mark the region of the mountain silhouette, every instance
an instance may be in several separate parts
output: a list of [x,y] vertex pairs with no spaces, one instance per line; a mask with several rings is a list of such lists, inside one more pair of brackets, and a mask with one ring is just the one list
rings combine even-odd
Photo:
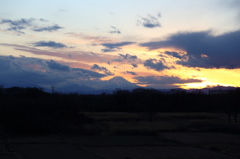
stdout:
[[133,89],[138,87],[140,87],[135,84],[128,81],[127,80],[120,76],[115,76],[117,77],[114,77],[109,80],[105,83],[106,85],[101,88],[104,89],[114,89],[118,88],[123,89]]
[[[101,81],[101,80],[93,82],[89,81],[88,82],[84,81],[85,82],[80,82],[77,84],[70,84],[63,86],[56,86],[55,89],[56,92],[69,93],[89,94],[98,94],[104,92],[110,93],[114,90],[118,88],[120,89],[131,90],[138,87],[137,85],[128,81],[122,77],[118,76],[117,76],[105,81]],[[51,93],[51,89],[49,88],[47,89],[44,90]]]

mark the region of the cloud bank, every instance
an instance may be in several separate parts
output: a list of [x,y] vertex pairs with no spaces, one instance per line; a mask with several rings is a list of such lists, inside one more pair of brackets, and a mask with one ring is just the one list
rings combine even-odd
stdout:
[[146,84],[149,86],[147,87],[162,88],[168,88],[179,87],[174,84],[194,83],[198,83],[202,82],[202,80],[196,79],[182,79],[178,77],[172,76],[138,76],[133,79],[139,80],[138,81],[139,83],[137,84]]
[[[165,48],[169,48],[170,47],[186,51],[187,60],[178,61],[178,65],[179,64],[190,67],[214,68],[225,68],[229,69],[240,68],[240,43],[239,45],[240,39],[240,30],[236,31],[230,32],[217,36],[212,35],[210,31],[192,32],[183,32],[175,34],[169,36],[167,40],[165,40],[143,43],[139,45],[147,48],[150,50]],[[182,58],[174,53],[168,53],[175,57]]]
[[53,60],[49,60],[51,61],[41,59],[25,57],[24,56],[20,57],[6,56],[0,56],[0,85],[7,87],[19,86],[22,87],[45,87],[53,85],[59,88],[68,85],[72,84],[79,85],[84,85],[84,83],[90,83],[97,79],[107,76],[93,71],[83,69],[73,68],[63,64],[61,64]]

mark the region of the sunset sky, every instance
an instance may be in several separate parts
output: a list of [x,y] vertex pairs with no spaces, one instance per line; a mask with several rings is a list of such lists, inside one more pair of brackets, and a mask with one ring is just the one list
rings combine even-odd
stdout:
[[73,84],[97,87],[98,81],[108,80],[116,76],[120,76],[131,82],[141,86],[163,89],[170,88],[203,88],[207,86],[221,85],[226,86],[240,86],[240,0],[201,0],[197,1],[189,0],[84,0],[43,0],[39,1],[27,0],[1,0],[0,5],[0,85],[9,86],[35,86],[48,87],[52,85],[59,87]]

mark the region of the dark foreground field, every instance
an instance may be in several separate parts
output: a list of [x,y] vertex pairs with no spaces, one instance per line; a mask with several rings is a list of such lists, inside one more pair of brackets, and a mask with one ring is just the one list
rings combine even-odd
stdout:
[[204,159],[208,158],[215,159],[235,159],[240,158],[240,151],[239,153],[240,142],[239,129],[240,125],[235,123],[228,123],[226,116],[220,114],[200,113],[160,113],[155,115],[152,123],[148,119],[148,114],[144,113],[85,113],[85,115],[92,118],[94,122],[83,124],[81,135],[76,134],[56,134],[37,136],[16,136],[2,133],[0,141],[0,159],[76,159],[80,158],[87,159],[145,159],[176,158],[183,159],[187,158]]

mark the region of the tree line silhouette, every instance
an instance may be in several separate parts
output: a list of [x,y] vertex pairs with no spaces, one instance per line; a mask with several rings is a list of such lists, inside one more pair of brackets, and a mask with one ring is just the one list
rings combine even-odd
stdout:
[[30,133],[58,133],[56,132],[67,133],[68,131],[80,133],[82,124],[94,122],[92,121],[94,120],[84,115],[83,112],[138,112],[143,113],[146,115],[150,122],[152,122],[155,115],[160,112],[201,112],[224,113],[228,116],[229,123],[230,122],[232,117],[236,123],[240,110],[240,88],[217,94],[204,94],[201,90],[189,91],[181,89],[174,89],[168,92],[162,92],[154,89],[138,88],[134,89],[131,91],[118,89],[114,90],[112,94],[103,93],[99,95],[70,93],[69,94],[57,93],[49,93],[45,92],[40,88],[24,88],[18,87],[4,88],[3,85],[0,89],[0,134],[2,130],[12,133],[23,134]]

